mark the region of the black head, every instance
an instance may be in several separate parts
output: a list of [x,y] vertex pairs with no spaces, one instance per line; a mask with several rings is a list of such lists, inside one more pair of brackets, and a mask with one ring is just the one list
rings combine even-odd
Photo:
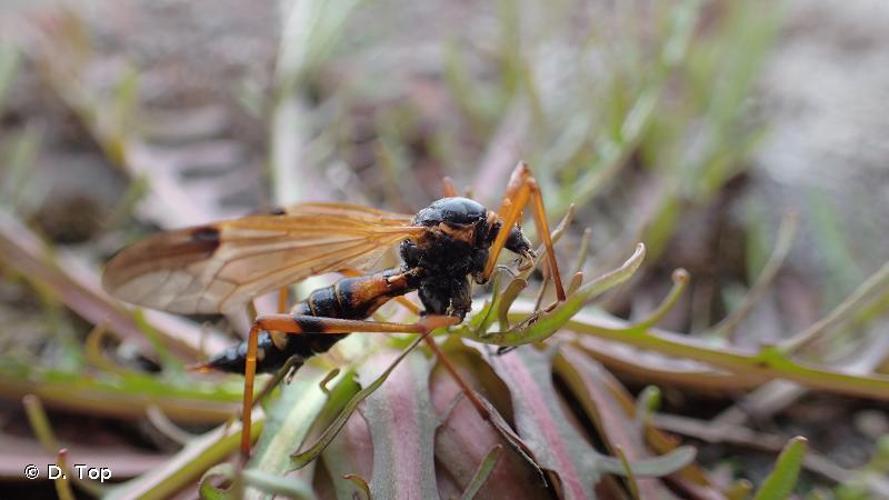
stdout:
[[466,225],[475,224],[487,218],[487,209],[479,203],[471,199],[459,197],[451,197],[437,200],[427,207],[421,210],[415,215],[414,223],[430,227],[435,226],[443,222],[451,224]]

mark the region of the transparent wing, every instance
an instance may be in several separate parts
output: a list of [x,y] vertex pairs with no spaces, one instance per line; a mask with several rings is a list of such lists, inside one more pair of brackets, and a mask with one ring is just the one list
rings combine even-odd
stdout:
[[102,283],[109,293],[127,302],[178,313],[212,313],[232,311],[257,296],[297,282],[310,276],[347,269],[369,270],[390,247],[403,240],[419,236],[426,228],[411,225],[411,216],[382,211],[356,205],[329,203],[311,203],[292,206],[275,215],[256,215],[190,228],[160,233],[124,249],[107,264]]

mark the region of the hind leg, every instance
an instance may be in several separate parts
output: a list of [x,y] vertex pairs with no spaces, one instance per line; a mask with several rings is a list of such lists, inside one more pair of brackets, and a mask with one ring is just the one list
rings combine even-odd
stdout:
[[244,460],[249,456],[251,441],[251,412],[253,404],[253,393],[256,370],[259,332],[264,331],[274,331],[289,335],[297,335],[306,333],[319,334],[339,334],[356,332],[365,333],[410,333],[425,334],[437,328],[456,324],[460,322],[456,317],[431,315],[423,317],[415,323],[398,323],[380,322],[299,315],[274,314],[261,316],[255,320],[249,332],[245,371],[245,381],[242,410],[241,453]]

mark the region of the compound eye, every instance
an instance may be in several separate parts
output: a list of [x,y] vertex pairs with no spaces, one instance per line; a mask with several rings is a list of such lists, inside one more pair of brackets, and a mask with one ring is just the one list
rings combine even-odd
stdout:
[[491,226],[485,218],[476,223],[475,228],[476,246],[486,248],[490,247],[496,237],[497,231],[497,226]]

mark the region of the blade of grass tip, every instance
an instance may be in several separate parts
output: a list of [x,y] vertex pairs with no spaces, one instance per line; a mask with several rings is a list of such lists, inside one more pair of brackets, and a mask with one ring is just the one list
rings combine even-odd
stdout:
[[[53,480],[59,500],[75,500],[75,497],[66,473]],[[56,465],[63,471],[67,471],[67,448],[63,448],[58,450],[56,458]]]
[[661,404],[662,394],[659,388],[655,386],[646,386],[639,394],[636,401],[636,419],[643,429],[649,426],[653,413],[659,409]]
[[783,218],[779,227],[777,241],[772,253],[755,282],[746,295],[737,309],[727,316],[713,328],[712,336],[732,340],[737,327],[749,314],[755,305],[770,287],[789,253],[798,225],[798,216],[796,212],[789,212]]
[[[202,476],[198,482],[198,488],[199,497],[203,500],[227,500],[235,495],[234,493],[237,488],[234,483],[237,481],[235,469],[233,464],[226,462],[215,465],[207,470]],[[220,486],[214,485],[212,481],[218,481],[224,484]]]
[[863,283],[849,296],[826,316],[798,334],[779,344],[778,349],[786,354],[794,353],[822,338],[833,328],[851,318],[854,312],[867,303],[874,294],[889,286],[889,262],[886,262],[881,268]]
[[361,494],[360,499],[365,500],[371,500],[371,492],[369,484],[367,480],[363,477],[357,474],[346,474],[342,477],[356,485],[357,489],[356,494],[360,492]]
[[622,447],[618,445],[614,447],[614,449],[624,469],[625,474],[625,478],[629,488],[631,497],[635,500],[640,500],[639,488],[633,471]]
[[111,336],[107,326],[107,322],[103,322],[94,326],[92,330],[88,333],[84,345],[84,357],[88,363],[106,372],[113,373],[123,376],[137,374],[137,372],[128,369],[115,363],[104,355],[102,347],[105,338]]
[[319,383],[319,387],[325,395],[331,396],[331,391],[328,385],[332,380],[338,376],[340,372],[340,368],[333,368]]
[[392,372],[408,354],[414,350],[431,332],[427,332],[421,335],[410,344],[392,363],[381,375],[366,387],[357,392],[344,407],[338,416],[331,421],[330,425],[322,431],[317,440],[303,451],[298,451],[291,455],[291,464],[293,468],[298,469],[304,467],[321,454],[342,428],[360,403],[381,386]]
[[[55,453],[62,449],[52,428],[44,408],[39,398],[32,394],[29,394],[23,397],[23,402],[28,420],[35,435],[45,450],[51,453]],[[66,474],[70,474],[84,490],[97,497],[102,495],[104,489],[99,483],[72,473],[67,469],[63,468]]]
[[592,236],[592,228],[586,227],[581,238],[580,246],[578,250],[573,273],[575,275],[583,271],[584,266],[588,257],[589,253]]
[[579,271],[574,274],[566,290],[567,297],[573,295],[582,286],[584,277],[583,273]]
[[665,315],[673,308],[684,291],[690,279],[690,275],[685,269],[679,268],[674,271],[672,275],[673,284],[670,291],[658,307],[646,318],[632,325],[630,329],[636,331],[644,331],[650,328],[662,320]]
[[807,449],[807,441],[804,437],[798,436],[789,441],[779,456],[774,469],[766,478],[754,497],[754,500],[763,500],[785,498],[789,498],[797,482],[798,477]]
[[[697,453],[696,449],[688,444],[677,447],[665,454],[656,457],[639,460],[629,464],[634,474],[640,477],[661,477],[675,473],[693,463]],[[624,469],[619,459],[608,457],[599,457],[599,464],[603,472],[624,475]]]
[[480,464],[477,470],[466,489],[461,496],[461,500],[472,500],[490,476],[499,460],[503,450],[503,446],[498,444],[493,447],[486,455]]
[[753,491],[753,485],[748,479],[740,479],[734,481],[723,490],[725,497],[729,500],[746,500],[750,498]]
[[44,409],[42,404],[39,398],[32,394],[28,394],[22,398],[27,417],[33,432],[44,449],[52,453],[60,449],[60,447]]
[[500,330],[505,331],[511,328],[508,316],[509,310],[522,291],[527,287],[528,283],[525,279],[515,278],[509,284],[504,291],[500,294],[497,314]]
[[491,286],[491,296],[488,302],[483,307],[481,312],[472,316],[467,324],[473,329],[473,336],[483,336],[494,319],[492,315],[496,309],[501,297],[500,289],[502,281],[507,276],[508,272],[501,272],[499,268],[495,268],[495,272]]

